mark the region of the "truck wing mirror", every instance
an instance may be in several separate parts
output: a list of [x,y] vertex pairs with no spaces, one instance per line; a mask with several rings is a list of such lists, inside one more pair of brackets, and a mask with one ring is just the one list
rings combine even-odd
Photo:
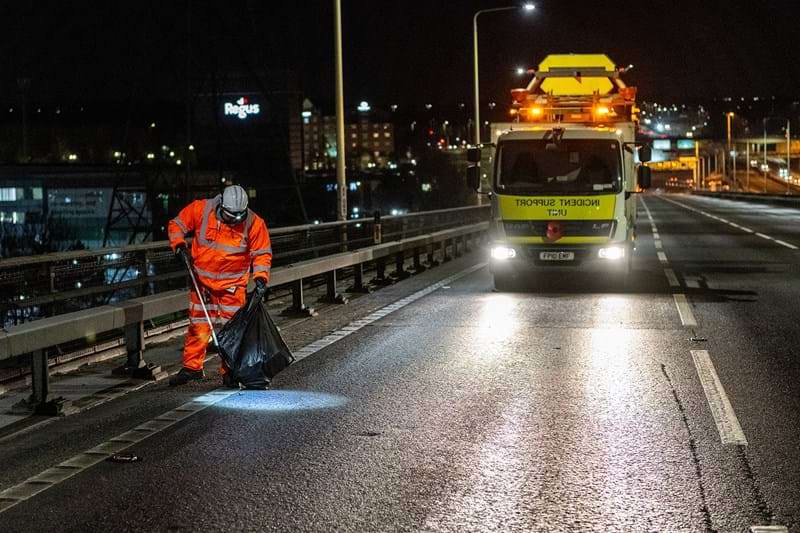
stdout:
[[652,158],[652,149],[650,145],[643,145],[638,148],[638,157],[639,161],[643,163],[650,162]]
[[640,189],[644,190],[651,187],[651,176],[652,178],[651,170],[648,166],[640,165],[637,170],[637,183]]
[[467,175],[466,179],[468,188],[475,190],[476,192],[480,189],[481,179],[481,169],[479,165],[470,165],[467,169]]
[[482,158],[482,151],[480,147],[473,147],[467,149],[467,158],[468,162],[473,163],[480,163]]

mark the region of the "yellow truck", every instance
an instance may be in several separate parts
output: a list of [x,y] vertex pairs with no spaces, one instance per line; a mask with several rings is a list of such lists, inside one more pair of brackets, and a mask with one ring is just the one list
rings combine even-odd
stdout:
[[[468,150],[468,185],[491,197],[493,224],[490,265],[498,291],[511,289],[520,281],[535,278],[537,272],[552,271],[570,272],[585,271],[612,272],[625,279],[629,275],[635,238],[636,204],[634,193],[650,186],[650,169],[640,164],[650,160],[650,147],[636,143],[637,118],[636,89],[625,85],[621,78],[625,69],[618,69],[606,55],[571,54],[546,56],[526,88],[512,90],[511,122],[493,124],[489,158],[478,146]],[[490,176],[490,191],[480,190],[481,176]],[[492,166],[490,170],[481,168],[482,161]]]

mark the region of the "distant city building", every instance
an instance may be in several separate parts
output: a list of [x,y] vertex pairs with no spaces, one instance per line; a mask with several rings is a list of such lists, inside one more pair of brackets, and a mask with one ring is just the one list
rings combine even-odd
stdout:
[[[388,165],[389,159],[395,152],[395,136],[393,123],[378,116],[366,102],[361,102],[355,112],[347,116],[345,127],[346,151],[347,159],[359,168],[383,167]],[[306,99],[302,109],[304,170],[309,171],[324,170],[334,168],[337,154],[336,129],[336,117],[324,114]]]

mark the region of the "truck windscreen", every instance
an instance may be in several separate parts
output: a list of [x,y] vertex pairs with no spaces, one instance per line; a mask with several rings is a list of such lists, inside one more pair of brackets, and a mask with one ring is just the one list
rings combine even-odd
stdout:
[[557,143],[544,139],[539,140],[511,140],[501,142],[498,149],[498,171],[495,185],[498,193],[523,195],[556,194],[597,194],[617,192],[621,191],[620,152],[619,143],[612,140],[584,139],[562,139]]

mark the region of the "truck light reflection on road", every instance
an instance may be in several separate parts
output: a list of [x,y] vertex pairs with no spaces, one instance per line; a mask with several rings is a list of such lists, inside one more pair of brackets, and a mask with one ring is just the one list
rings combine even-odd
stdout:
[[480,337],[490,342],[505,340],[512,336],[518,327],[518,318],[516,314],[517,301],[513,296],[501,294],[494,294],[482,300],[479,323],[483,326],[478,331]]

